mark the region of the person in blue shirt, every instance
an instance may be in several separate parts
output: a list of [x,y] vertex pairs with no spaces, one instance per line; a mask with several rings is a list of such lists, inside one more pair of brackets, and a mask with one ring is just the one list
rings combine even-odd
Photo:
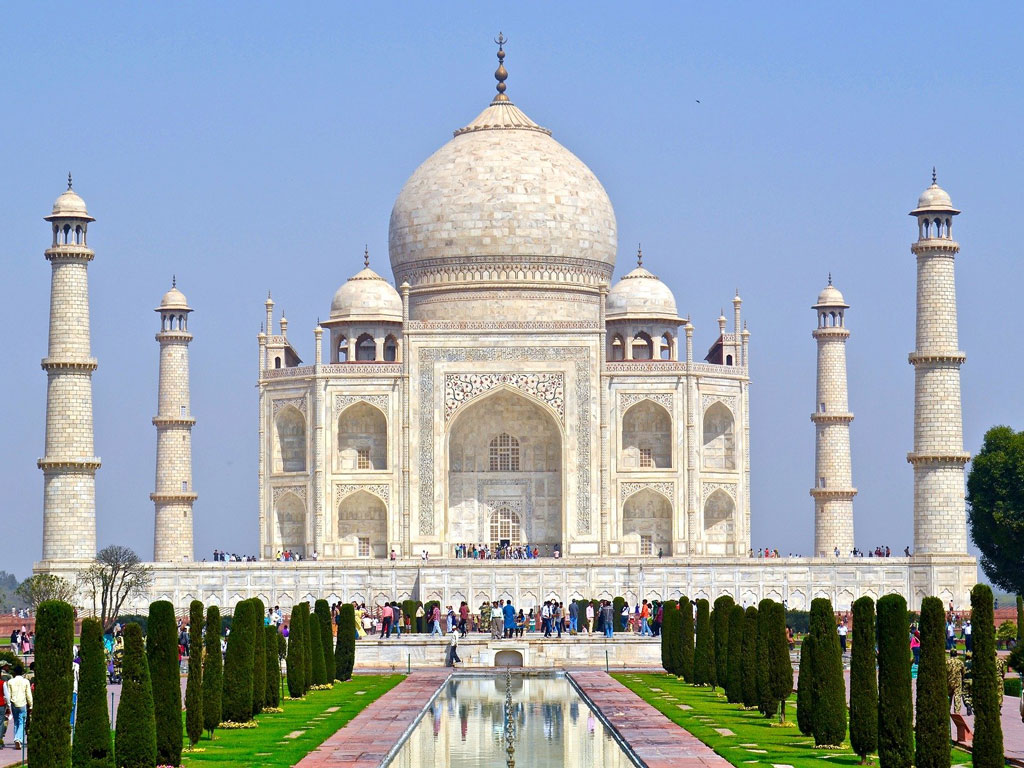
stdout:
[[512,601],[507,601],[502,609],[504,624],[504,638],[513,638],[516,626],[515,615],[515,609],[511,602]]

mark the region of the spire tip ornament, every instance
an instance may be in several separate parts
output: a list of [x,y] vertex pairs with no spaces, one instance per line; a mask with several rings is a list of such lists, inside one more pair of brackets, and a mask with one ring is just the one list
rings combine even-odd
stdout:
[[368,244],[364,245],[364,267],[367,268],[369,267],[369,263]]
[[68,184],[67,188],[69,192],[73,190],[72,179],[72,174],[69,170],[68,175]]
[[172,274],[172,288],[176,288],[176,275]]
[[637,266],[642,268],[643,264],[643,256],[640,242],[638,244],[637,255]]
[[933,185],[937,185],[937,175],[936,168],[933,164],[932,175],[932,183]]
[[506,88],[505,80],[507,79],[508,73],[504,66],[505,53],[503,47],[509,40],[500,31],[498,37],[493,40],[498,46],[497,56],[499,65],[494,74],[497,84],[496,86],[497,94],[492,103],[503,102],[508,102],[509,100],[505,94]]

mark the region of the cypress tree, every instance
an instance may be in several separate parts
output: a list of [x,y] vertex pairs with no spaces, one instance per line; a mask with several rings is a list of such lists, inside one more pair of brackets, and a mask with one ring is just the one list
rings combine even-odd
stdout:
[[888,594],[879,599],[877,605],[879,701],[878,752],[880,765],[884,768],[909,768],[914,758],[913,737],[911,683],[911,653],[909,647],[909,628],[906,603],[903,597],[897,594]]
[[808,631],[801,644],[797,689],[797,724],[801,733],[807,736],[813,736],[814,732],[813,690],[814,650],[814,636]]
[[253,660],[254,646],[252,613],[254,607],[251,601],[243,600],[236,605],[234,610],[231,631],[228,637],[227,649],[224,662],[223,681],[222,717],[225,721],[239,723],[247,722],[252,719],[253,697]]
[[758,709],[767,718],[772,716],[778,711],[778,700],[774,698],[771,683],[771,616],[773,609],[774,601],[767,599],[759,601],[758,609],[757,630],[758,635],[757,654],[757,671],[756,676],[758,692]]
[[735,704],[742,703],[743,697],[742,686],[743,634],[745,619],[744,609],[739,605],[733,604],[729,610],[728,645],[728,660],[725,687],[726,696],[728,701]]
[[313,676],[313,661],[311,632],[310,609],[308,602],[305,602],[300,605],[299,618],[302,624],[303,659],[304,671],[304,691],[308,691],[315,683]]
[[179,653],[175,615],[173,604],[168,601],[157,601],[150,604],[147,625],[146,649],[153,695],[156,727],[157,764],[179,766],[182,746],[181,702]]
[[265,704],[267,679],[266,674],[266,635],[264,628],[265,607],[261,599],[252,597],[252,628],[254,641],[253,648],[253,697],[252,712],[253,716],[261,712]]
[[693,659],[692,685],[709,685],[711,680],[710,659],[711,639],[709,605],[707,599],[698,599],[697,603],[696,624],[695,628],[696,642]]
[[744,621],[741,670],[742,676],[742,702],[745,708],[751,709],[758,705],[757,679],[756,675],[757,663],[757,641],[758,609],[751,605],[744,610]]
[[971,620],[973,628],[972,691],[973,705],[975,712],[972,761],[975,768],[1000,768],[1004,762],[1003,734],[1001,729],[999,688],[1002,684],[996,665],[995,634],[992,591],[988,585],[978,584],[971,590]]
[[335,676],[337,680],[346,681],[351,679],[354,665],[356,644],[356,627],[354,606],[347,603],[341,606],[340,611],[335,658]]
[[[323,599],[318,599],[315,604],[314,613],[318,620],[321,639],[321,645],[325,669],[325,684],[332,684],[335,677],[334,642],[334,635],[332,629],[331,609],[329,603]],[[403,609],[403,615],[408,618],[411,614],[406,614]]]
[[213,604],[207,610],[205,626],[204,647],[205,653],[202,676],[202,698],[203,726],[212,739],[214,730],[219,726],[222,718],[222,657],[220,639],[221,618],[219,608]]
[[127,623],[123,631],[124,649],[122,664],[122,690],[117,712],[115,731],[115,763],[118,768],[154,768],[156,764],[156,726],[152,686],[142,636],[141,626],[135,623]]
[[186,718],[186,730],[191,747],[194,747],[201,737],[203,729],[202,652],[202,631],[204,615],[204,607],[202,601],[194,600],[190,602],[189,623],[189,648],[188,671],[185,696]]
[[679,676],[681,663],[680,658],[681,645],[680,630],[681,617],[673,601],[671,601],[671,611],[669,604],[666,604],[663,615],[661,638],[661,650],[662,666],[668,674]]
[[717,676],[716,653],[716,643],[715,639],[716,629],[716,619],[715,610],[712,608],[709,615],[708,628],[708,679],[708,684],[714,689],[718,683]]
[[769,654],[770,666],[770,686],[773,698],[779,702],[780,722],[785,722],[785,708],[786,702],[793,690],[793,672],[789,654],[789,648],[786,630],[786,622],[785,608],[782,603],[773,602],[769,625],[770,631],[770,650]]
[[812,681],[811,700],[813,724],[813,734],[816,745],[839,746],[846,736],[847,724],[846,696],[841,654],[834,611],[831,602],[824,598],[815,598],[811,606],[810,631],[813,636],[813,648],[811,676]]
[[1017,612],[1016,610],[1017,622],[1017,631],[1016,638],[1018,645],[1024,642],[1024,596],[1017,594],[1016,599]]
[[624,598],[620,596],[616,596],[613,600],[613,631],[616,633],[626,631],[622,626],[621,616],[623,608],[626,606],[626,602]]
[[[416,602],[410,599],[402,601],[402,614],[410,619],[410,627],[409,632],[414,633],[418,632],[417,623],[415,616],[416,606]],[[335,665],[337,662],[335,659]]]
[[280,687],[280,681],[279,632],[273,624],[268,624],[261,628],[264,635],[264,657],[265,673],[264,708],[277,708],[281,705],[279,699]]
[[947,695],[947,678],[945,644],[945,617],[942,601],[936,597],[927,597],[922,600],[919,626],[921,638],[920,655],[916,688],[915,755],[914,765],[918,768],[950,768],[949,701]]
[[731,617],[731,609],[735,603],[730,595],[721,595],[714,601],[714,612],[715,620],[713,631],[715,645],[716,679],[718,685],[725,689],[728,681],[729,634]]
[[[861,758],[861,764],[866,764],[867,756],[877,750],[878,734],[878,698],[875,647],[875,614],[874,601],[868,596],[864,596],[853,602],[853,645],[851,654],[850,717],[849,727],[851,747]],[[945,676],[940,688],[942,697],[945,702]],[[943,737],[948,741],[948,729]],[[942,669],[945,674],[944,660]]]
[[65,768],[71,766],[71,739],[70,716],[72,708],[73,674],[72,665],[74,637],[74,616],[72,607],[63,601],[49,600],[39,604],[36,616],[35,673],[35,705],[32,711],[31,733],[32,741],[28,759],[30,766]]
[[106,661],[101,621],[93,618],[85,618],[82,624],[80,643],[80,660],[79,689],[74,740],[72,746],[72,768],[114,768],[114,757],[108,717],[106,677]]
[[680,639],[680,668],[679,675],[688,683],[693,683],[695,650],[695,634],[693,606],[685,595],[680,600],[678,605],[681,620],[679,633]]
[[322,646],[322,638],[319,617],[314,613],[310,613],[307,618],[309,625],[309,648],[311,656],[312,678],[312,685],[321,686],[327,683],[324,659],[324,650]]
[[302,623],[299,617],[302,603],[293,606],[290,616],[286,666],[287,685],[290,698],[295,699],[301,698],[305,692],[305,682],[304,644],[302,640]]

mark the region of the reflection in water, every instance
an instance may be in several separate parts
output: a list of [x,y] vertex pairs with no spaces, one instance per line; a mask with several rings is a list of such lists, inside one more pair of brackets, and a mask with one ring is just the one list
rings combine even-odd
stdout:
[[[564,677],[522,677],[514,676],[510,712],[515,725],[515,764],[532,768],[627,768],[634,764]],[[452,679],[438,697],[390,764],[394,768],[507,768],[505,675],[499,673],[498,684],[490,677]]]

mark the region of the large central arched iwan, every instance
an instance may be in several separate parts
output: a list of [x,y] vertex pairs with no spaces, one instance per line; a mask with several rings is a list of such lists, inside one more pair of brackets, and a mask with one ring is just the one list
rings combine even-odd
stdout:
[[[504,541],[538,546],[545,555],[557,544],[562,550],[563,513],[562,432],[553,414],[542,404],[508,389],[501,389],[465,406],[457,413],[449,430],[447,457],[448,541],[453,544],[499,544]],[[499,533],[508,530],[519,534],[506,536]]]

